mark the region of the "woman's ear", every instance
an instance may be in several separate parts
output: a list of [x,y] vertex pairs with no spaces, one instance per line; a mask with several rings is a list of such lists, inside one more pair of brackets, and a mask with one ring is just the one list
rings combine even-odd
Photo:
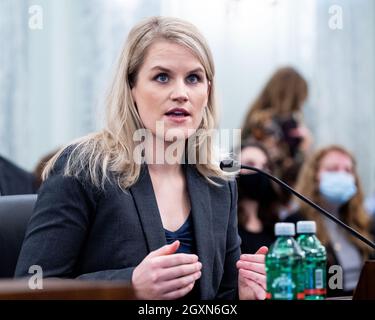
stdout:
[[210,96],[211,88],[211,81],[208,81],[208,88],[207,92],[208,96]]

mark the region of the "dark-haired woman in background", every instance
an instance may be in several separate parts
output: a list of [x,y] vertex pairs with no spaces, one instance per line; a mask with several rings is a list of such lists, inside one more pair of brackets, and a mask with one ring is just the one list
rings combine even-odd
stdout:
[[[241,170],[237,178],[238,188],[238,210],[239,232],[242,241],[240,250],[244,253],[255,253],[260,246],[270,246],[274,240],[274,225],[278,220],[277,210],[278,204],[278,196],[276,192],[275,187],[271,181],[260,174],[245,170]],[[241,153],[241,164],[252,166],[263,170],[270,171],[272,167],[268,153],[264,146],[256,142],[247,142],[242,146]]]

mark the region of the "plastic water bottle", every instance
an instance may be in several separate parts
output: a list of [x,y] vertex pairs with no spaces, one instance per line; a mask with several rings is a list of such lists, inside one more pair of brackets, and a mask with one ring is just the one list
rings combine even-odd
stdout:
[[275,234],[277,237],[276,241],[271,245],[269,251],[266,256],[267,295],[267,299],[278,300],[304,300],[304,277],[303,266],[304,254],[303,252],[294,238],[295,232],[295,225],[292,223],[275,223]]
[[313,221],[299,221],[297,224],[297,233],[299,234],[297,241],[301,248],[305,254],[304,268],[305,270],[305,300],[320,300],[325,298],[326,294],[326,249],[320,242],[316,236],[316,223]]

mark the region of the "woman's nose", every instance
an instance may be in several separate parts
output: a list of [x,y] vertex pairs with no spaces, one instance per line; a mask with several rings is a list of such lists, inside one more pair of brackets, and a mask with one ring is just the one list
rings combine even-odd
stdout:
[[171,100],[179,102],[179,103],[188,101],[188,97],[186,84],[181,80],[175,82],[173,88],[172,87],[171,97],[170,95]]

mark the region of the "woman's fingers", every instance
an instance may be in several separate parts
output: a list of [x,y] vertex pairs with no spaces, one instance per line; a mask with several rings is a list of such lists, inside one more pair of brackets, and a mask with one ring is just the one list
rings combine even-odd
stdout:
[[195,273],[194,274],[175,279],[168,281],[167,281],[162,284],[161,291],[162,292],[164,297],[174,299],[182,296],[188,293],[193,287],[196,280],[200,278],[201,276],[201,272],[199,271]]
[[162,293],[166,293],[178,290],[189,285],[199,279],[201,275],[201,271],[197,271],[199,272],[182,277],[175,279],[174,279],[161,283],[161,291]]
[[194,287],[194,283],[192,283],[187,286],[183,288],[181,288],[175,291],[164,294],[161,299],[172,300],[180,298],[184,296],[190,292],[193,288]]
[[265,255],[263,254],[242,254],[240,257],[240,262],[241,260],[243,261],[259,263],[265,263]]
[[152,260],[153,265],[154,263],[154,267],[168,268],[173,267],[178,265],[189,264],[190,264],[198,262],[198,256],[194,254],[177,253],[177,254],[154,257]]
[[242,254],[239,260],[236,265],[239,270],[240,281],[246,284],[252,291],[257,299],[261,300],[265,299],[266,295],[266,281],[265,260],[265,256],[268,251],[268,247],[263,246],[254,254]]
[[180,245],[179,239],[173,242],[173,243],[165,245],[149,253],[147,257],[149,258],[158,257],[156,256],[170,255],[175,253]]
[[255,254],[257,255],[258,254],[262,254],[264,255],[268,253],[268,247],[264,246],[263,246],[259,248]]
[[248,261],[239,260],[237,263],[237,268],[242,269],[250,270],[261,274],[266,274],[265,268],[265,264],[263,263],[248,262]]
[[264,300],[266,297],[266,290],[260,285],[256,282],[253,281],[246,278],[242,278],[241,280],[248,286],[251,288],[254,293],[256,299],[259,300]]
[[241,254],[240,258],[240,262],[241,260],[249,262],[261,263],[264,264],[265,262],[265,256],[268,252],[268,248],[266,246],[262,246],[257,250],[255,254]]
[[193,274],[201,270],[202,266],[201,262],[197,262],[195,263],[180,265],[168,268],[165,268],[160,271],[159,280],[161,281],[165,281],[182,277],[184,276]]
[[166,245],[153,251],[146,256],[142,261],[134,270],[132,276],[132,284],[138,296],[142,299],[173,299],[181,297],[191,290],[196,280],[200,278],[202,265],[198,260],[198,256],[194,254],[189,254],[175,253],[180,244],[178,240],[169,245]]
[[254,281],[258,284],[261,285],[264,290],[266,290],[266,276],[250,270],[240,269],[239,271],[242,276],[247,279]]

